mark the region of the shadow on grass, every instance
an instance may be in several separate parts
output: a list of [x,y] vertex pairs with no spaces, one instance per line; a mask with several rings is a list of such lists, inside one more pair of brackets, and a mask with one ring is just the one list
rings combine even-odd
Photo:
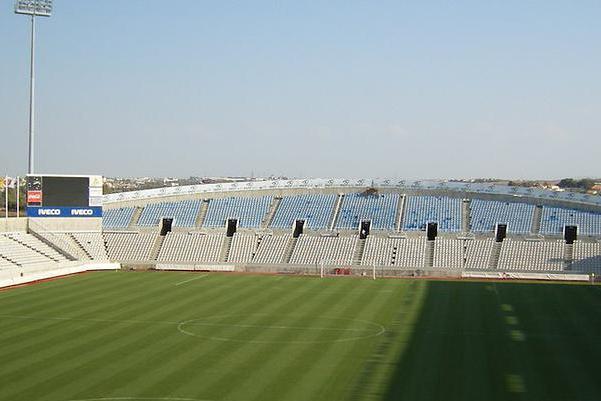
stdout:
[[[419,292],[421,298],[412,305],[410,297],[419,293],[408,294],[407,304],[399,308],[399,325],[391,329],[388,336],[379,344],[374,356],[357,382],[354,399],[395,401],[408,400],[482,401],[531,400],[588,400],[601,399],[601,389],[595,378],[596,364],[601,352],[595,341],[601,325],[601,314],[594,305],[601,303],[601,292],[592,287],[549,284],[449,282],[430,281]],[[415,314],[409,319],[401,312],[409,305]],[[587,303],[595,310],[581,306]]]

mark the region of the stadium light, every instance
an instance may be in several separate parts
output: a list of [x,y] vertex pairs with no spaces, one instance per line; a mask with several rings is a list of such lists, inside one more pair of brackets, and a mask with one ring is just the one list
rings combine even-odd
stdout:
[[31,37],[30,60],[30,102],[29,125],[29,146],[28,169],[28,174],[34,174],[34,134],[35,96],[35,17],[38,16],[50,17],[52,12],[52,0],[17,0],[15,3],[15,13],[27,15],[31,16]]

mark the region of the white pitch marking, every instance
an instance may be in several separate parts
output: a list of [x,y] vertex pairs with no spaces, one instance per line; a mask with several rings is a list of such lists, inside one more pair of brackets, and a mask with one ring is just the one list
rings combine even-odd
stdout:
[[202,278],[207,276],[209,274],[203,274],[196,277],[176,283],[175,286],[178,286],[192,281],[195,280]]
[[279,329],[302,330],[320,330],[343,331],[354,331],[356,332],[371,331],[368,329],[338,328],[328,327],[316,327],[294,326],[274,326],[262,325],[208,322],[200,320],[184,321],[156,321],[134,320],[99,319],[67,318],[69,317],[46,317],[26,316],[4,315],[0,315],[0,318],[27,320],[46,320],[69,321],[111,323],[140,324],[154,324],[177,325],[199,326],[220,327],[252,328],[267,329]]
[[180,323],[176,321],[157,321],[135,320],[102,319],[88,318],[81,318],[59,317],[51,317],[29,316],[25,315],[21,316],[13,315],[0,315],[0,319],[4,318],[7,319],[35,320],[45,320],[68,321],[84,322],[99,323],[114,323],[137,324],[155,324],[176,325]]
[[243,324],[221,323],[204,322],[197,320],[192,320],[194,321],[182,322],[179,325],[198,326],[221,327],[251,328],[268,329],[311,330],[319,330],[342,331],[362,332],[367,331],[374,331],[369,329],[338,328],[328,327],[315,327],[293,326],[273,326],[263,325]]
[[127,400],[136,401],[211,401],[209,400],[202,400],[189,398],[171,397],[103,397],[101,398],[82,399],[76,400],[68,400],[71,401],[119,401],[119,400],[123,401]]
[[[78,322],[101,323],[134,324],[153,324],[176,325],[178,331],[189,336],[200,337],[198,334],[186,331],[182,326],[208,326],[249,328],[272,329],[305,330],[310,330],[358,332],[367,332],[372,331],[368,328],[362,329],[325,327],[283,326],[270,326],[242,324],[214,323],[195,319],[183,321],[158,321],[136,320],[101,319],[89,318],[49,317],[8,315],[0,315],[0,319],[39,320],[72,321]],[[386,332],[386,328],[378,323],[365,320],[346,318],[330,318],[328,319],[352,321],[369,324],[373,326],[378,331],[373,331],[367,335],[355,336],[347,338],[321,341],[283,341],[289,343],[323,343],[351,341],[379,336]],[[247,342],[256,343],[272,343],[276,341],[243,341],[227,338],[214,337],[210,336],[205,338],[221,341]]]

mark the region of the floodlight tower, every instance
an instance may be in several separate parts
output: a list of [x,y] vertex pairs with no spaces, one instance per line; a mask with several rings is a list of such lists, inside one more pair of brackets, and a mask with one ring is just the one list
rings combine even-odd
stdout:
[[29,128],[29,146],[28,169],[28,174],[34,174],[34,133],[35,129],[34,125],[35,103],[35,16],[50,17],[52,12],[52,0],[16,0],[15,5],[15,13],[27,15],[31,16],[31,37],[30,60],[30,93]]

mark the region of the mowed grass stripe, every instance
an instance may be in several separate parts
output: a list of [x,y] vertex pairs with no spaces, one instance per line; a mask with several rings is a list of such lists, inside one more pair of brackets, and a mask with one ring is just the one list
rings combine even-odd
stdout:
[[[427,294],[428,285],[427,281],[404,281],[401,285],[402,291],[398,297],[389,300],[390,303],[382,306],[382,310],[389,311],[387,331],[356,370],[351,384],[347,387],[344,399],[353,400],[377,400],[381,395],[385,394],[390,381],[394,379],[394,368],[399,359],[401,359],[408,346],[409,340]],[[332,398],[337,395],[332,393]]]
[[[53,307],[59,307],[70,306],[85,295],[87,297],[93,297],[97,295],[103,296],[105,292],[113,289],[118,290],[132,285],[124,276],[122,281],[95,273],[88,273],[89,279],[80,285],[75,286],[67,285],[71,280],[75,280],[79,276],[69,277],[49,282],[34,284],[30,287],[18,288],[10,291],[21,292],[25,292],[16,300],[11,298],[11,302],[4,302],[0,301],[0,305],[3,311],[10,311],[14,314],[28,314],[35,313],[40,310],[51,312]],[[23,291],[33,287],[39,287],[39,292]],[[22,302],[25,298],[28,302]]]
[[[334,398],[351,399],[353,385],[363,378],[366,373],[365,368],[371,357],[375,356],[379,346],[388,341],[394,336],[394,341],[400,341],[391,329],[396,312],[401,308],[401,300],[407,292],[407,282],[391,280],[372,282],[375,287],[382,287],[381,292],[376,288],[365,288],[361,298],[362,303],[358,306],[350,304],[345,314],[357,313],[357,318],[375,321],[385,326],[387,331],[376,337],[364,340],[343,349],[343,344],[328,349],[321,355],[318,363],[324,366],[325,372],[306,371],[302,381],[297,382],[293,387],[285,391],[291,395],[301,394],[312,389],[316,398],[322,400],[329,400]],[[374,383],[382,378],[373,374],[365,385],[371,387]],[[337,355],[337,348],[342,348],[338,353],[344,351],[343,355]],[[343,398],[339,394],[344,394]]]
[[[322,353],[328,348],[334,346],[334,342],[322,343],[311,341],[319,341],[323,333],[316,330],[312,331],[283,331],[273,334],[270,339],[276,343],[258,344],[253,348],[251,343],[239,351],[241,358],[236,360],[237,366],[259,366],[237,381],[237,386],[228,388],[225,398],[236,399],[243,397],[248,401],[260,395],[268,388],[277,386],[280,373],[301,359],[304,369],[320,369],[311,362],[318,354]],[[328,320],[318,318],[331,316],[331,311],[340,303],[347,303],[349,299],[359,297],[355,283],[350,281],[339,284],[346,290],[344,296],[332,291],[322,291],[325,281],[316,279],[319,285],[311,290],[314,294],[289,311],[290,315],[298,317],[299,323],[310,318],[317,320],[319,325]],[[224,377],[219,381],[213,383],[211,388],[223,388],[228,377]],[[267,400],[277,393],[280,400],[287,400],[284,394],[273,391],[270,396],[264,394],[263,399]],[[334,320],[330,323],[340,328],[348,327],[343,320],[337,322]],[[293,380],[300,380],[303,374],[299,370]],[[304,394],[305,399],[313,399],[310,394]],[[284,381],[290,384],[290,377]]]
[[[0,400],[55,401],[104,397],[182,397],[220,401],[375,400],[520,400],[543,399],[550,401],[601,399],[601,384],[596,379],[596,367],[601,356],[601,347],[597,347],[601,322],[601,294],[598,287],[537,284],[341,279],[214,274],[176,287],[172,284],[187,276],[180,273],[124,273],[106,272],[72,277],[7,291],[7,298],[0,291],[0,313],[25,312],[42,320],[0,318]],[[361,324],[342,320],[326,321],[324,317],[363,319],[385,324],[387,331],[383,336],[340,343],[287,343],[278,341],[333,339],[355,334],[323,330],[317,328],[364,328]],[[201,323],[222,322],[224,326],[193,326],[189,329],[205,335],[233,336],[242,342],[217,341],[187,336],[177,331],[176,321],[201,318]],[[65,321],[47,320],[53,313],[80,320]],[[253,339],[271,339],[274,343],[252,343]],[[238,322],[250,324],[246,327],[228,327]],[[313,329],[302,330],[302,325],[313,325]],[[520,336],[511,335],[511,330],[522,332]]]
[[[520,346],[524,355],[520,361],[524,369],[524,380],[528,390],[544,395],[548,400],[577,399],[594,399],[597,394],[601,393],[601,389],[594,366],[601,356],[598,341],[599,322],[594,318],[586,319],[589,314],[593,316],[597,313],[594,309],[589,313],[582,305],[593,305],[598,301],[590,298],[592,293],[586,288],[575,289],[566,286],[552,291],[550,287],[541,287],[532,292],[538,297],[546,299],[547,318],[535,318],[541,315],[540,306],[524,302],[517,302],[515,308],[516,315],[522,323],[521,328],[525,334],[525,340]],[[508,287],[508,297],[524,299],[524,289]],[[527,316],[533,316],[533,319],[528,319]]]
[[[117,316],[114,312],[123,313],[129,308],[137,308],[132,316],[140,317],[139,311],[153,313],[146,304],[138,302],[149,295],[140,290],[155,287],[142,280],[137,280],[135,287],[129,286],[123,288],[116,286],[103,292],[102,295],[88,296],[85,292],[78,295],[85,301],[66,303],[61,300],[62,306],[65,310],[50,309],[57,315],[47,314],[44,309],[38,310],[36,314],[30,316],[39,316],[39,320],[33,319],[27,322],[17,319],[10,318],[0,319],[7,322],[11,322],[15,330],[32,328],[29,332],[17,331],[12,338],[2,338],[3,341],[8,341],[12,344],[10,356],[0,352],[0,357],[7,358],[14,357],[21,353],[32,353],[47,349],[56,343],[56,337],[64,336],[64,327],[81,327],[80,331],[85,331],[87,325],[103,322],[85,321],[78,321],[77,319],[109,318],[113,320],[125,320],[125,316]],[[128,294],[133,293],[135,298],[129,298],[127,303],[123,307],[123,301],[120,295],[126,289]],[[101,314],[107,307],[112,311],[111,315]],[[76,320],[67,320],[53,319],[57,317],[70,317]],[[157,289],[157,302],[161,302],[160,289]],[[49,300],[51,306],[58,300]],[[147,276],[148,280],[152,280],[152,276]],[[118,323],[105,322],[110,325]],[[27,347],[37,347],[32,349]]]
[[[85,356],[97,353],[111,344],[126,332],[137,331],[137,329],[132,330],[128,325],[118,324],[106,324],[101,322],[92,324],[85,324],[81,328],[81,334],[72,341],[64,344],[51,340],[53,342],[43,344],[37,352],[33,352],[27,355],[33,355],[37,358],[34,362],[41,365],[56,364],[63,368],[65,356],[72,354],[81,361],[73,364],[75,369]],[[149,304],[137,302],[116,309],[121,315],[111,315],[112,319],[129,318],[128,308],[136,311],[136,316],[141,317],[140,313],[152,314],[156,312]],[[137,294],[140,299],[147,297],[147,300],[153,299],[157,302],[166,305],[172,305],[172,309],[178,309],[177,304],[164,303],[165,299],[159,296],[163,291],[161,287],[148,287],[154,288],[154,292]],[[67,332],[57,331],[64,337],[73,337],[70,328],[83,322],[63,322],[63,328],[67,328]],[[112,300],[116,298],[113,293],[107,293],[107,299]],[[31,365],[31,360],[22,357],[22,362]],[[30,376],[24,385],[29,386],[32,381]],[[11,381],[11,385],[15,385],[20,382],[16,379]],[[27,377],[16,371],[19,378]],[[175,333],[175,327],[169,328]],[[88,339],[95,340],[88,343]],[[157,296],[149,296],[156,293]],[[64,346],[70,344],[69,348]]]
[[[47,307],[56,315],[47,313],[43,305],[34,314],[21,316],[39,316],[40,320],[32,319],[25,321],[14,318],[0,318],[4,329],[0,336],[0,341],[12,344],[11,348],[0,350],[0,358],[7,358],[16,357],[21,353],[31,354],[56,344],[55,336],[60,337],[64,336],[64,326],[79,325],[75,322],[64,321],[55,319],[44,319],[44,317],[74,317],[86,315],[95,317],[97,312],[105,307],[104,303],[110,303],[113,310],[123,310],[115,307],[120,304],[120,286],[114,286],[114,288],[104,290],[101,295],[89,296],[85,289],[93,289],[97,286],[93,283],[90,287],[83,286],[81,290],[76,293],[78,298],[86,301],[77,303],[75,299],[69,302],[64,299],[49,299]],[[6,310],[13,316],[20,316],[13,311]],[[6,324],[10,324],[10,329],[6,329]],[[60,302],[60,308],[54,306]],[[23,302],[28,302],[26,298]],[[84,322],[79,322],[80,326]]]
[[[70,353],[78,360],[73,360],[72,369],[63,370],[61,377],[54,377],[49,383],[62,382],[61,388],[62,392],[73,389],[75,395],[82,393],[88,393],[88,389],[94,386],[93,382],[98,381],[98,370],[103,372],[110,378],[116,375],[115,369],[110,366],[117,361],[127,366],[128,361],[138,356],[142,358],[148,355],[148,349],[161,346],[162,340],[178,334],[175,325],[150,324],[144,328],[137,325],[118,325],[113,328],[99,328],[102,335],[94,337]],[[172,295],[182,302],[158,297],[147,297],[147,301],[152,299],[162,304],[159,309],[164,308],[167,314],[172,314],[182,309],[191,306],[194,300],[184,296],[180,293]],[[95,379],[83,387],[80,383],[70,381],[69,378],[76,368],[80,374]],[[141,316],[156,313],[158,309],[148,304],[137,304],[139,310],[146,310]],[[141,296],[147,296],[156,292],[163,292],[162,286]],[[87,347],[92,351],[85,352]],[[112,339],[107,342],[106,338]],[[82,356],[79,351],[84,352]]]
[[[88,282],[98,280],[98,273],[94,272],[89,272],[67,277],[61,277],[49,281],[27,284],[19,287],[5,288],[0,291],[0,306],[5,307],[11,307],[15,305],[20,305],[23,298],[28,297],[32,299],[47,297],[47,294],[59,294],[65,289],[74,289],[83,285],[85,286]],[[105,276],[107,281],[113,280]]]
[[[123,363],[111,377],[105,378],[94,386],[88,389],[87,395],[95,393],[110,385],[114,394],[132,394],[126,389],[133,388],[138,388],[137,395],[145,392],[139,388],[146,383],[155,381],[150,379],[154,371],[158,372],[160,376],[164,375],[169,362],[173,361],[177,362],[181,360],[180,355],[193,354],[200,351],[198,347],[206,347],[206,343],[200,342],[190,343],[188,338],[177,331],[174,326],[173,332],[167,333],[165,342],[162,347],[153,346],[153,354],[149,355],[145,352],[129,354],[129,363]],[[240,291],[224,291],[220,296],[214,297],[209,293],[191,289],[189,295],[178,291],[178,296],[186,303],[179,303],[176,307],[185,311],[197,304],[209,310],[219,308],[220,305],[230,305],[246,298],[248,294],[260,290],[261,283],[248,277],[223,277],[224,282],[243,284]],[[151,392],[149,396],[158,394],[171,395],[166,389],[160,389],[159,393]],[[135,373],[140,370],[144,371],[144,376],[127,374],[130,369]],[[185,371],[178,371],[177,375],[185,374]],[[205,302],[203,296],[208,297]],[[116,376],[116,382],[112,376]]]
[[[193,377],[182,377],[181,371],[187,371],[194,370],[203,377],[202,386],[202,398],[222,398],[213,395],[211,384],[229,376],[239,380],[235,375],[242,373],[246,375],[249,371],[237,369],[239,363],[244,357],[243,348],[247,346],[255,350],[259,345],[240,342],[209,341],[208,339],[189,337],[187,342],[204,344],[203,351],[196,354],[185,354],[179,359],[179,363],[169,364],[167,374],[146,389],[146,393],[155,393],[164,389],[174,391],[179,388],[183,388]],[[292,290],[287,291],[278,298],[274,298],[271,280],[256,279],[263,281],[265,286],[262,290],[254,294],[246,303],[238,305],[238,308],[231,309],[229,314],[243,317],[240,322],[251,324],[258,324],[261,317],[270,313],[275,315],[288,312],[293,309],[293,305],[302,303],[311,289],[319,284],[316,280],[310,280],[302,281]],[[238,334],[239,338],[251,341],[262,335],[261,331],[248,328],[240,330]],[[215,327],[215,336],[224,336],[230,329],[226,327]],[[229,369],[223,370],[228,365]]]
[[[278,357],[284,357],[285,364],[281,365],[268,380],[263,381],[261,386],[254,387],[254,393],[249,393],[248,400],[263,400],[274,399],[273,394],[278,394],[279,399],[290,400],[328,400],[327,390],[339,395],[353,378],[353,368],[365,353],[369,353],[375,342],[380,341],[380,337],[372,337],[351,342],[343,342],[327,344],[320,344],[318,349],[311,344],[306,344],[293,350],[287,355],[283,353]],[[383,305],[392,294],[381,294],[374,296],[374,290],[382,286],[372,282],[349,280],[351,286],[344,296],[328,299],[332,306],[324,313],[333,314],[333,309],[338,309],[336,315],[343,316],[354,316],[358,319],[374,319],[367,316],[362,312],[376,305]],[[340,321],[342,327],[348,327],[353,323],[349,321]],[[260,371],[253,375],[256,381],[262,380]],[[313,314],[308,310],[309,315]]]

